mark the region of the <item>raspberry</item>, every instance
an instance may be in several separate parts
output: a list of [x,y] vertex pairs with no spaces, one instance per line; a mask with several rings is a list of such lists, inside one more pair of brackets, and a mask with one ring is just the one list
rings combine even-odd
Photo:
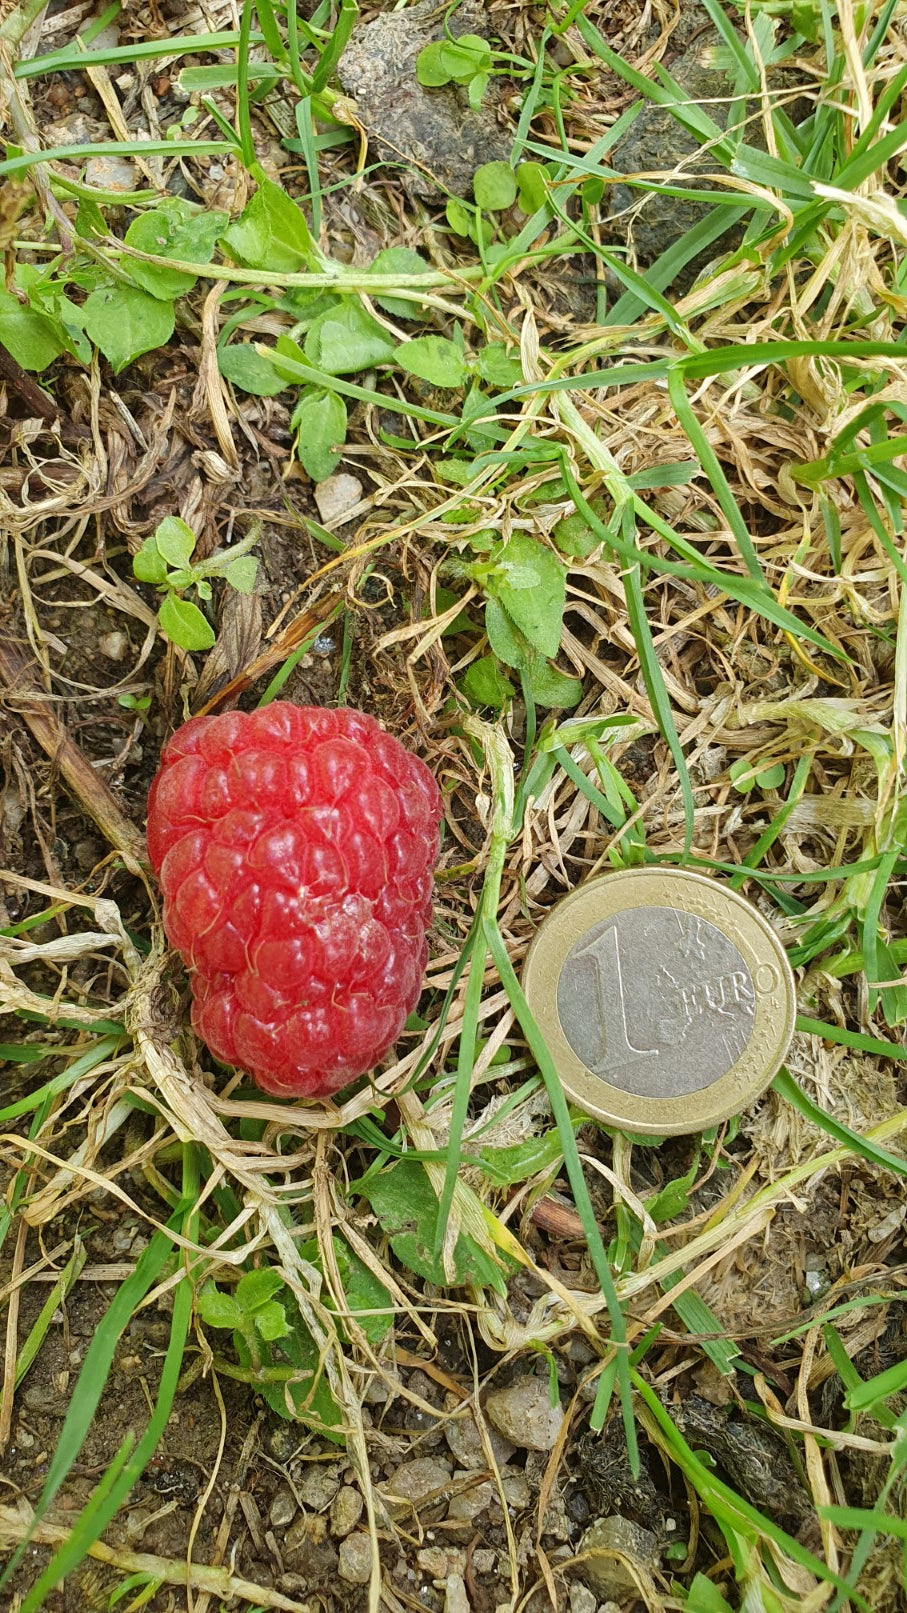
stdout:
[[165,932],[190,969],[193,1026],[219,1060],[249,1071],[264,1091],[311,1098],[336,1091],[373,1067],[395,1041],[418,999],[427,958],[425,930],[429,921],[441,812],[441,795],[428,768],[364,713],[274,703],[258,711],[191,719],[167,743],[148,798],[148,854],[163,891]]

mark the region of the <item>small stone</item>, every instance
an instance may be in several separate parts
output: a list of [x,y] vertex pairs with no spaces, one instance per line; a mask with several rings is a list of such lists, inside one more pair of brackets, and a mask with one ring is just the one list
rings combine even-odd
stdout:
[[471,1522],[481,1514],[491,1503],[497,1493],[495,1487],[490,1480],[469,1483],[474,1479],[474,1474],[468,1470],[459,1470],[454,1473],[451,1487],[457,1492],[451,1498],[447,1514],[448,1521]]
[[597,1599],[594,1593],[583,1583],[576,1581],[571,1584],[569,1593],[570,1601],[570,1613],[596,1613]]
[[560,1404],[551,1405],[547,1379],[533,1377],[522,1380],[489,1395],[485,1403],[486,1414],[497,1429],[518,1448],[548,1452],[554,1445],[564,1419],[564,1413]]
[[433,1458],[418,1458],[402,1463],[389,1478],[383,1487],[387,1498],[394,1501],[408,1502],[417,1510],[422,1506],[442,1498],[449,1486],[451,1470],[450,1463]]
[[346,1537],[354,1529],[362,1514],[364,1504],[363,1499],[358,1490],[350,1486],[344,1485],[339,1489],[330,1506],[330,1525],[332,1534],[336,1537]]
[[372,1545],[367,1533],[355,1533],[345,1538],[340,1545],[338,1571],[340,1578],[351,1584],[364,1585],[370,1581],[372,1562]]
[[439,1547],[430,1547],[418,1551],[416,1558],[417,1566],[434,1580],[445,1580],[449,1571],[448,1552]]
[[472,1565],[475,1573],[485,1575],[495,1572],[496,1558],[497,1554],[492,1549],[481,1548],[474,1551],[472,1557]]
[[322,1546],[327,1538],[327,1518],[323,1515],[313,1515],[304,1513],[297,1516],[290,1525],[286,1532],[282,1542],[285,1553],[290,1556],[300,1553],[306,1555]]
[[524,1474],[519,1469],[501,1471],[503,1492],[509,1508],[513,1512],[520,1512],[525,1510],[529,1507],[531,1500],[531,1494],[530,1487]]
[[355,477],[347,473],[338,473],[316,484],[314,492],[314,496],[322,524],[329,528],[342,522],[362,498],[363,484]]
[[578,1555],[587,1558],[577,1566],[588,1587],[600,1598],[625,1599],[628,1593],[637,1589],[637,1581],[622,1557],[633,1559],[649,1574],[656,1568],[659,1556],[657,1540],[652,1532],[617,1514],[595,1520],[580,1541]]
[[304,1470],[297,1484],[299,1498],[303,1505],[315,1512],[321,1512],[329,1506],[340,1486],[341,1476],[339,1468],[313,1464]]
[[122,157],[105,155],[89,158],[85,167],[85,183],[99,189],[121,193],[134,191],[136,187],[136,178],[134,165],[131,161]]
[[297,1510],[297,1503],[291,1491],[287,1486],[281,1485],[273,1498],[269,1511],[269,1520],[272,1527],[281,1530],[286,1529],[295,1517]]
[[[460,1468],[470,1469],[485,1469],[489,1464],[482,1441],[482,1437],[472,1411],[465,1414],[451,1416],[445,1424],[444,1431],[446,1441]],[[514,1453],[516,1447],[501,1433],[495,1428],[490,1428],[488,1432],[493,1453],[499,1466],[508,1462]]]
[[48,1384],[43,1385],[37,1384],[26,1388],[22,1397],[24,1404],[30,1411],[58,1413],[62,1410],[62,1399],[60,1391]]
[[127,635],[119,629],[100,635],[98,642],[98,647],[101,653],[108,659],[114,662],[119,662],[123,660],[129,650],[129,640]]
[[459,1574],[452,1573],[447,1577],[445,1596],[444,1613],[471,1613],[470,1606],[463,1577]]

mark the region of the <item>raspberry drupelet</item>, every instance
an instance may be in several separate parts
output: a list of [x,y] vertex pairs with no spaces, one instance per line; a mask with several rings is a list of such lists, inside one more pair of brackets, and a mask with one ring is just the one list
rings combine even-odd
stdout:
[[167,744],[149,794],[147,836],[150,861],[163,889],[165,932],[190,969],[193,1026],[219,1060],[249,1072],[266,1092],[308,1099],[333,1093],[376,1065],[397,1039],[421,992],[442,808],[440,793],[430,770],[366,713],[273,703],[259,710],[190,719]]

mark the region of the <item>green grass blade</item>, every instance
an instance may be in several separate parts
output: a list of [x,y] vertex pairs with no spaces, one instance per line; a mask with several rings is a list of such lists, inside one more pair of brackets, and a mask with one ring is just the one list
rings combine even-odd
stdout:
[[907,1159],[891,1153],[838,1120],[812,1101],[799,1085],[786,1067],[782,1067],[772,1082],[772,1088],[806,1119],[853,1152],[874,1165],[893,1172],[897,1175],[907,1177]]

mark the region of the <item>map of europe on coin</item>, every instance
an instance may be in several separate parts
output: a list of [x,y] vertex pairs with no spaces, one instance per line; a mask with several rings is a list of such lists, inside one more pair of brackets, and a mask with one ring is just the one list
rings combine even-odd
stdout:
[[744,957],[726,934],[703,918],[668,907],[628,908],[589,929],[574,945],[563,962],[557,986],[557,1011],[565,1037],[589,1071],[627,1092],[646,1097],[687,1094],[699,1090],[725,1075],[742,1055],[750,1038],[755,1016],[755,985]]

